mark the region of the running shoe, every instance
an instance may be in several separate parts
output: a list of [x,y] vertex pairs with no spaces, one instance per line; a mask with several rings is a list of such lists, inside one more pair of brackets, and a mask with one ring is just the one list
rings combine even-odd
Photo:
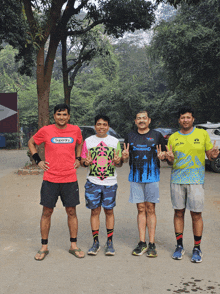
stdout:
[[185,252],[183,246],[179,245],[177,245],[175,250],[172,256],[173,259],[177,260],[181,260]]
[[89,249],[87,254],[90,255],[97,255],[98,251],[100,250],[100,246],[98,241],[96,241],[96,243],[95,241],[90,249]]
[[142,242],[140,241],[135,249],[133,250],[132,255],[139,256],[140,256],[147,251],[147,246],[146,242]]
[[115,249],[113,247],[113,242],[109,240],[108,240],[105,246],[105,255],[110,256],[116,255],[115,254]]
[[148,258],[149,257],[157,257],[157,253],[155,243],[151,244],[153,243],[149,243],[148,246],[148,248],[146,252]]
[[193,253],[191,260],[191,262],[195,263],[199,263],[202,262],[202,254],[201,250],[197,249],[199,248],[194,248],[192,253]]

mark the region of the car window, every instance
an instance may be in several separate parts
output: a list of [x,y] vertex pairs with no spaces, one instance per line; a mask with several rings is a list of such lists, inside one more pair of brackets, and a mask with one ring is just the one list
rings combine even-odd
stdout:
[[118,139],[122,137],[114,131],[110,129],[109,128],[108,134],[115,137],[115,138],[119,138]]
[[92,128],[81,128],[82,134],[84,140],[90,136],[95,134],[96,133],[94,129]]

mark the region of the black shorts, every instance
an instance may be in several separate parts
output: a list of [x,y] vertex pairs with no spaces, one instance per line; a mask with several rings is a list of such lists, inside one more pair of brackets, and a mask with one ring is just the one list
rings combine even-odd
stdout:
[[50,208],[54,208],[58,199],[59,195],[60,197],[64,207],[74,207],[80,203],[79,198],[79,193],[78,182],[62,183],[54,183],[46,181],[43,181],[41,189],[41,200],[40,204],[46,207]]

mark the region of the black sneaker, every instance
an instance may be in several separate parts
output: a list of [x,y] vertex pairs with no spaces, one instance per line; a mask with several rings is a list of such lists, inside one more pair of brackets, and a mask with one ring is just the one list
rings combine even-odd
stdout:
[[140,256],[147,251],[147,246],[146,242],[142,242],[140,241],[135,249],[133,250],[132,255],[139,256]]
[[147,257],[157,257],[157,253],[155,244],[149,243],[148,246],[148,248],[146,252],[147,253]]

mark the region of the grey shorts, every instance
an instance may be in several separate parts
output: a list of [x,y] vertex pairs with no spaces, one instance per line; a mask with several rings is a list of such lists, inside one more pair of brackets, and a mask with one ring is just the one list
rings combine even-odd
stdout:
[[159,203],[159,197],[160,199],[159,192],[159,182],[147,183],[142,183],[130,182],[130,193],[129,202],[132,203],[141,203],[146,202],[155,203]]
[[171,190],[171,200],[173,207],[173,208],[178,210],[186,208],[194,212],[202,212],[204,207],[204,185],[202,184],[176,184],[172,183],[170,184]]
[[60,197],[64,207],[74,207],[80,203],[79,200],[79,193],[78,182],[62,183],[54,183],[46,181],[43,181],[41,189],[41,200],[40,204],[46,207],[50,208],[54,208],[58,199],[59,195]]

